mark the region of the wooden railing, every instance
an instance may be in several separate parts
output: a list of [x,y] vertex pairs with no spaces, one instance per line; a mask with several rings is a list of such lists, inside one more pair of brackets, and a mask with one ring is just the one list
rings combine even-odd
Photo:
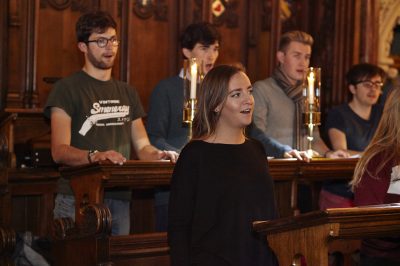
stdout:
[[270,221],[262,221],[254,222],[253,227],[255,231],[265,236],[270,246],[274,251],[278,258],[280,265],[302,265],[296,263],[302,255],[309,266],[328,266],[328,253],[330,244],[335,241],[343,239],[357,239],[396,236],[400,236],[400,205],[388,205],[335,209],[331,209]]
[[[67,219],[58,224],[58,228],[65,231],[57,236],[64,240],[55,242],[56,258],[60,259],[56,265],[71,265],[73,258],[85,257],[81,265],[95,265],[112,261],[116,265],[126,263],[157,263],[161,265],[168,265],[168,247],[166,239],[166,233],[157,233],[146,231],[127,236],[110,237],[108,233],[108,223],[111,219],[104,210],[101,204],[104,190],[121,187],[127,187],[137,191],[150,191],[157,187],[168,187],[173,170],[174,164],[162,161],[129,161],[123,165],[115,165],[108,162],[102,162],[76,167],[61,168],[60,173],[53,169],[8,169],[0,181],[0,190],[5,192],[0,199],[3,207],[2,218],[5,224],[9,224],[19,218],[23,218],[23,222],[32,221],[34,223],[25,225],[37,235],[47,235],[51,234],[52,212],[59,174],[70,179],[77,199],[76,204],[77,213],[76,223]],[[270,172],[275,182],[279,211],[289,216],[298,213],[297,206],[297,184],[301,182],[316,184],[326,179],[349,179],[352,175],[356,160],[351,159],[341,160],[315,159],[310,164],[289,159],[269,160]],[[23,211],[13,209],[25,196]],[[29,209],[32,196],[36,202],[35,208]],[[18,217],[16,213],[28,213],[31,217]],[[28,212],[38,210],[36,215]],[[91,225],[98,229],[87,228]],[[145,222],[152,224],[147,219]],[[84,252],[78,257],[79,252]]]
[[[57,257],[63,262],[71,258],[70,252],[81,252],[83,245],[93,251],[92,256],[85,258],[91,260],[84,262],[95,265],[106,264],[112,262],[116,265],[122,265],[138,263],[145,265],[169,265],[168,254],[168,247],[165,233],[153,233],[135,234],[127,236],[115,236],[111,237],[107,234],[97,231],[91,235],[86,225],[95,223],[94,227],[103,229],[108,228],[108,217],[104,218],[104,212],[98,204],[102,202],[105,189],[120,187],[128,187],[134,190],[144,190],[162,186],[168,186],[173,170],[174,164],[168,162],[154,161],[129,161],[123,165],[115,165],[108,162],[101,162],[77,167],[61,168],[61,176],[70,179],[76,198],[76,223],[72,224],[71,220],[58,221],[59,236],[65,236],[58,242]],[[297,183],[302,182],[318,183],[326,179],[348,179],[352,176],[354,167],[357,161],[353,159],[345,160],[316,159],[309,163],[300,162],[296,160],[286,159],[269,161],[270,172],[277,186],[288,186],[290,193],[286,195],[283,189],[283,195],[278,195],[278,208],[288,206],[290,215],[297,213]],[[72,261],[77,265],[78,261]],[[72,251],[65,253],[66,250]]]

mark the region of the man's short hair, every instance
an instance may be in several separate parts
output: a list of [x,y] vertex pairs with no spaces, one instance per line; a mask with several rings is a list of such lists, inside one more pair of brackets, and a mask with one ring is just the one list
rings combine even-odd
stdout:
[[104,33],[108,28],[112,28],[116,29],[117,25],[115,21],[111,15],[107,12],[103,11],[93,11],[95,12],[90,12],[82,15],[78,20],[76,24],[76,36],[78,42],[87,42],[91,34],[95,32],[98,33]]
[[192,50],[197,43],[205,45],[211,45],[216,42],[221,43],[221,37],[219,33],[215,27],[211,24],[207,22],[201,22],[199,23],[194,23],[189,25],[182,33],[180,42],[181,44],[181,48],[185,48],[191,50]]
[[362,63],[360,64],[355,65],[347,72],[346,77],[346,79],[349,85],[355,85],[361,81],[369,79],[374,77],[378,75],[379,76],[380,76],[383,82],[386,77],[386,72],[381,68],[375,65],[367,63]]
[[278,50],[284,52],[291,42],[298,42],[307,45],[312,46],[314,41],[312,36],[309,34],[305,32],[299,31],[290,31],[283,34],[280,39]]

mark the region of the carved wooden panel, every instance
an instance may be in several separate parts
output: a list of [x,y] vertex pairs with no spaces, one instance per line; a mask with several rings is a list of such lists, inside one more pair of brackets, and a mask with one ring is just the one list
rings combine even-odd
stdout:
[[7,95],[7,106],[24,107],[28,108],[36,104],[35,89],[33,85],[34,74],[34,54],[34,40],[31,34],[35,26],[34,20],[35,2],[33,1],[18,1],[9,1],[8,14],[8,41],[7,46],[11,51],[7,53],[3,53],[7,56],[7,65],[6,65],[8,76],[7,82],[4,87],[8,88]]
[[38,33],[37,44],[37,63],[36,80],[39,93],[39,98],[40,106],[44,107],[47,97],[53,86],[54,81],[67,76],[81,69],[83,62],[82,54],[78,49],[75,34],[75,22],[82,13],[80,11],[69,8],[62,9],[53,7],[55,4],[43,6],[38,10],[38,25],[37,29]]
[[216,11],[210,6],[208,12],[210,12],[211,21],[217,28],[221,35],[220,54],[217,63],[240,63],[246,66],[247,64],[247,44],[248,46],[247,32],[248,28],[247,19],[248,1],[219,1],[223,7],[223,12],[216,16]]
[[177,30],[178,26],[177,15],[178,6],[176,1],[170,0],[163,2],[163,6],[165,19],[160,20],[157,16],[154,15],[148,19],[144,19],[137,15],[135,7],[135,1],[129,1],[129,3],[123,5],[122,10],[130,10],[123,18],[122,22],[126,28],[122,34],[126,34],[126,54],[120,55],[127,60],[126,71],[128,83],[135,86],[138,91],[146,111],[147,110],[149,97],[151,92],[157,83],[161,80],[178,73],[177,64],[177,59],[180,53],[178,50],[177,43],[179,35]]
[[248,74],[252,82],[267,78],[272,72],[272,70],[275,66],[275,58],[278,36],[278,32],[280,32],[279,15],[279,2],[272,0],[259,0],[257,1],[249,1],[248,14],[248,19],[247,23],[248,25],[247,40],[248,44],[247,51],[247,66]]

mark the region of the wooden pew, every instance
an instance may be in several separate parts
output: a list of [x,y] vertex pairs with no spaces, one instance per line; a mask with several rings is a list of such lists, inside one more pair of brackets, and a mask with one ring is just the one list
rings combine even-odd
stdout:
[[59,178],[59,173],[56,169],[50,168],[32,168],[14,169],[8,168],[6,171],[8,180],[7,183],[7,195],[3,198],[5,207],[2,213],[5,225],[11,226],[17,231],[31,231],[34,236],[48,236],[52,235],[54,200],[57,189],[57,182]]
[[[123,165],[115,165],[106,161],[87,165],[75,167],[70,167],[61,169],[61,175],[71,180],[71,185],[74,191],[76,199],[76,222],[81,224],[81,218],[79,215],[79,210],[80,206],[102,202],[104,189],[119,187],[128,187],[135,190],[146,189],[169,185],[174,165],[170,162],[154,161],[129,161]],[[283,184],[290,184],[290,200],[288,200],[288,194],[277,195],[278,206],[280,206],[281,216],[291,216],[298,213],[297,206],[297,184],[300,182],[312,182],[316,183],[321,182],[327,179],[349,179],[353,174],[354,169],[357,159],[314,159],[309,163],[298,161],[294,159],[275,159],[269,161],[270,173],[274,180],[276,186]]]
[[7,220],[5,218],[4,214],[8,209],[7,203],[8,203],[6,199],[9,193],[8,190],[8,186],[7,171],[3,168],[0,172],[0,232],[0,265],[8,266],[12,266],[14,265],[11,258],[16,245],[16,232],[8,226],[6,224]]
[[298,262],[301,255],[305,257],[308,266],[327,266],[329,246],[332,242],[344,239],[354,239],[371,238],[393,236],[400,236],[400,204],[389,205],[335,209],[313,212],[297,216],[283,218],[271,221],[260,221],[252,223],[254,230],[266,237],[270,246],[274,251],[278,258],[280,265],[300,265]]
[[0,265],[5,266],[14,266],[14,264],[12,260],[12,255],[15,249],[16,245],[16,234],[15,230],[12,229],[7,227],[0,226]]
[[[123,165],[115,165],[108,162],[101,162],[83,166],[63,168],[61,173],[65,178],[69,178],[76,197],[76,219],[75,223],[68,219],[57,221],[57,229],[59,240],[55,245],[56,253],[55,257],[61,259],[56,265],[66,265],[72,254],[90,250],[90,257],[86,254],[85,259],[90,260],[80,265],[101,265],[113,262],[116,265],[129,265],[133,263],[137,265],[169,265],[168,256],[168,247],[165,233],[150,233],[111,237],[108,230],[103,229],[109,227],[108,222],[109,218],[105,218],[102,204],[104,189],[123,187],[128,187],[134,190],[150,189],[161,186],[168,186],[174,165],[168,162],[154,161],[129,161]],[[297,212],[297,183],[309,180],[320,182],[326,177],[341,179],[348,179],[352,175],[356,160],[336,160],[320,159],[307,163],[289,159],[281,159],[279,160],[271,160],[269,164],[272,177],[277,185],[289,185],[290,190],[289,197],[285,194],[278,197],[278,205],[288,206],[288,215],[292,215]],[[92,224],[92,230],[88,228],[88,224]],[[103,230],[94,230],[93,228],[101,229]]]

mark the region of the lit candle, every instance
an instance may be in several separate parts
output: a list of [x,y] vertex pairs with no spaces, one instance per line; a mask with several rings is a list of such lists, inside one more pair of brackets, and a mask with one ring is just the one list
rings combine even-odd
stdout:
[[191,66],[191,82],[190,97],[191,99],[195,99],[196,97],[197,78],[197,63],[195,62],[193,62]]
[[315,80],[314,76],[314,72],[311,71],[308,77],[307,76],[308,82],[308,98],[309,104],[313,104],[314,102],[314,80]]

